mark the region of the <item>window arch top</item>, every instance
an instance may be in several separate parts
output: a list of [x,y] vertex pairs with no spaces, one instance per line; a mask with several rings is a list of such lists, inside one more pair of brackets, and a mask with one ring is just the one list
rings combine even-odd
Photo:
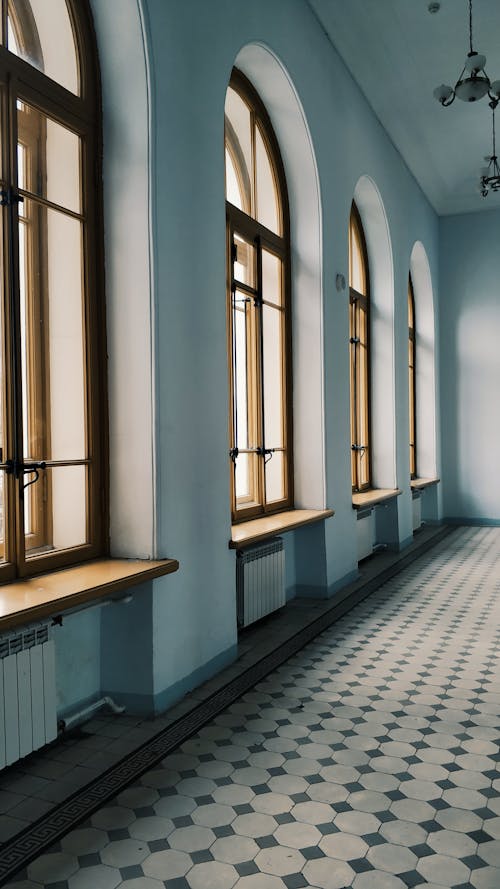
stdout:
[[51,78],[75,95],[81,95],[81,81],[79,60],[72,17],[67,0],[7,0],[7,33],[6,42],[8,50]]
[[234,72],[227,90],[225,104],[225,150],[226,172],[226,199],[232,204],[275,234],[282,235],[284,226],[283,213],[283,176],[279,154],[271,124],[265,109],[250,83],[238,72]]

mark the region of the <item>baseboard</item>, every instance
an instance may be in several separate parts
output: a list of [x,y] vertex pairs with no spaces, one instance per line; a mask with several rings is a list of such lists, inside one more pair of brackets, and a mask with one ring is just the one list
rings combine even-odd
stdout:
[[335,596],[341,589],[358,580],[360,576],[360,571],[356,568],[337,580],[328,587],[328,598]]
[[189,692],[198,687],[235,661],[238,655],[238,645],[235,643],[187,676],[167,687],[152,698],[154,715],[162,713],[177,703]]
[[477,527],[475,526],[500,527],[500,519],[483,518],[457,517],[447,517],[442,521],[446,524],[457,526],[470,526]]
[[322,586],[317,586],[305,584],[296,584],[294,588],[295,590],[295,597],[302,598],[306,598],[323,599],[328,598],[328,591],[326,587]]
[[404,550],[409,546],[414,543],[414,538],[413,533],[412,535],[399,542],[398,547],[398,551],[400,552]]

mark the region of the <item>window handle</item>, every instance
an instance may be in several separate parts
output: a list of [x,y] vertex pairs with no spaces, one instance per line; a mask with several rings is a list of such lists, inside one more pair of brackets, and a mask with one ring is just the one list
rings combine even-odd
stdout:
[[350,344],[359,344],[360,342],[360,338],[358,337],[350,337],[350,341],[349,339]]
[[11,206],[15,203],[24,203],[24,198],[20,195],[18,191],[11,186],[6,189],[0,190],[0,206]]
[[363,452],[366,450],[366,446],[352,444],[351,446],[351,450],[357,452]]
[[24,462],[16,460],[8,460],[6,463],[6,473],[9,474],[13,473],[17,479],[23,474],[27,474],[34,473],[34,478],[23,485],[23,490],[24,489],[35,483],[38,479],[40,474],[40,470],[46,470],[46,461],[32,461],[24,463]]

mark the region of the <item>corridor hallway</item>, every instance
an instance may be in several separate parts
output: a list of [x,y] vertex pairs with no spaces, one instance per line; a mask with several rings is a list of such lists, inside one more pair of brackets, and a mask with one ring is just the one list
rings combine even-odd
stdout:
[[500,528],[459,528],[387,582],[204,727],[9,882],[9,889],[116,889],[298,889],[312,886],[321,889],[404,889],[408,887],[500,889],[500,677],[498,668],[500,623]]

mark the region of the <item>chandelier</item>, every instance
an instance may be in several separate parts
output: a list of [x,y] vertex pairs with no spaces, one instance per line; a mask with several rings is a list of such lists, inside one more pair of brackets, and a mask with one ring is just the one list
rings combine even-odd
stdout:
[[500,79],[492,83],[485,71],[486,57],[473,49],[472,30],[472,0],[469,0],[469,51],[466,58],[465,63],[454,88],[448,85],[442,84],[434,90],[433,95],[444,107],[450,106],[456,97],[466,102],[474,102],[480,99],[488,93],[491,100],[496,101],[500,98]]
[[490,191],[496,192],[500,190],[500,169],[496,153],[495,120],[495,110],[500,99],[491,99],[493,100],[489,103],[492,110],[492,129],[493,141],[492,154],[487,167],[483,169],[480,181],[480,189],[482,197],[486,197]]

